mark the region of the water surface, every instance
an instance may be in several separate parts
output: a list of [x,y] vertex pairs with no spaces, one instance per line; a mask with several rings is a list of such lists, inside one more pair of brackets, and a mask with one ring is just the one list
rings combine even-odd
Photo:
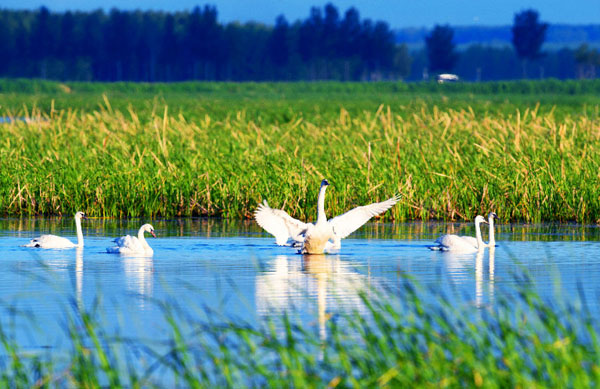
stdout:
[[277,315],[294,308],[322,337],[326,337],[325,320],[333,314],[347,309],[364,310],[358,291],[368,286],[395,286],[409,276],[425,289],[444,291],[454,303],[484,307],[493,305],[499,290],[515,288],[518,281],[514,274],[529,273],[543,298],[554,299],[558,290],[568,299],[578,300],[582,295],[595,316],[599,317],[597,296],[600,277],[600,229],[595,226],[567,225],[497,225],[497,248],[474,254],[459,255],[429,251],[426,247],[438,236],[446,232],[475,235],[470,224],[440,223],[369,224],[342,242],[342,250],[336,255],[302,257],[293,248],[276,246],[273,239],[252,222],[228,222],[210,219],[151,220],[158,238],[147,237],[155,253],[150,257],[124,257],[106,252],[113,238],[127,234],[136,234],[139,226],[149,220],[128,220],[92,219],[84,221],[85,248],[81,249],[49,250],[20,247],[30,239],[43,233],[53,233],[76,240],[73,218],[31,218],[26,219],[0,219],[0,304],[2,325],[11,330],[21,346],[32,349],[67,347],[68,313],[81,309],[100,311],[105,330],[142,339],[157,339],[169,332],[162,303],[169,302],[191,316],[216,321],[226,318],[255,325],[270,315]]

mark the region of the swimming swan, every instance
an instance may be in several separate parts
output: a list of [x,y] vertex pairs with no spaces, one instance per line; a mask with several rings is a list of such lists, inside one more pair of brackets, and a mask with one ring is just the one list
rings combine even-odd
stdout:
[[77,212],[74,217],[75,219],[77,238],[77,244],[73,243],[69,239],[54,235],[49,234],[43,235],[37,238],[32,239],[28,244],[24,245],[24,247],[36,247],[50,249],[58,249],[78,247],[83,247],[84,245],[82,230],[81,225],[81,219],[87,219],[85,213],[81,212]]
[[[487,244],[483,241],[483,247],[495,247],[494,221],[494,220],[499,218],[495,212],[490,212],[488,215],[488,219],[487,223],[489,224],[489,241]],[[462,238],[469,241],[473,246],[477,246],[477,241],[475,237],[465,236],[462,237]]]
[[156,237],[153,226],[149,224],[143,224],[139,230],[137,238],[129,235],[114,239],[116,245],[113,247],[107,247],[107,253],[132,254],[140,254],[151,255],[153,254],[153,250],[146,241],[144,236],[144,232],[148,232],[154,237]]
[[475,219],[476,237],[464,237],[452,234],[443,235],[434,241],[434,246],[428,246],[432,250],[448,251],[457,252],[474,252],[484,248],[485,244],[482,239],[480,224],[488,222],[479,214]]
[[398,202],[400,196],[395,196],[385,201],[357,207],[343,214],[328,220],[325,213],[324,206],[325,191],[329,183],[325,178],[321,184],[318,200],[318,216],[315,224],[302,222],[289,216],[285,211],[270,208],[266,201],[259,205],[255,213],[255,218],[258,224],[268,232],[275,236],[277,245],[285,245],[290,238],[303,246],[300,252],[308,254],[321,254],[326,250],[341,248],[341,239],[346,237],[366,223],[372,217],[384,212]]

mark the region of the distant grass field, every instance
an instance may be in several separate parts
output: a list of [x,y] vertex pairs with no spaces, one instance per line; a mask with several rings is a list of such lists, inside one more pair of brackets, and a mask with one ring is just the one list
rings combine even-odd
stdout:
[[494,209],[503,220],[597,222],[600,212],[598,185],[600,157],[600,81],[554,81],[439,85],[391,83],[215,83],[133,84],[63,83],[21,80],[0,80],[0,116],[26,119],[0,125],[0,213],[7,215],[70,214],[81,209],[95,216],[143,216],[163,217],[200,215],[248,219],[260,200],[267,199],[272,206],[285,208],[292,216],[314,220],[319,181],[326,177],[333,184],[325,204],[330,216],[352,207],[387,198],[398,191],[404,199],[384,217],[399,220],[428,219],[469,219]]

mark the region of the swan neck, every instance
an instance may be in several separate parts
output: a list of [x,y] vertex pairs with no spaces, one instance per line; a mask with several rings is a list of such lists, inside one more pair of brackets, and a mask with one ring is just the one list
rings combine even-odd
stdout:
[[487,244],[491,247],[494,247],[495,245],[494,225],[494,218],[492,217],[490,217],[488,221],[489,223],[489,244]]
[[143,226],[138,232],[138,238],[142,243],[146,243],[146,241],[144,235],[144,231],[145,233]]
[[324,206],[325,202],[325,193],[327,186],[323,185],[320,189],[318,200],[318,208],[317,223],[323,223],[327,221],[327,218],[325,212]]
[[477,222],[475,224],[476,233],[477,247],[479,249],[484,247],[484,243],[483,243],[481,231],[480,224],[481,223]]
[[83,247],[84,243],[82,230],[81,223],[81,219],[79,218],[75,218],[76,227],[77,241],[77,246],[79,247]]

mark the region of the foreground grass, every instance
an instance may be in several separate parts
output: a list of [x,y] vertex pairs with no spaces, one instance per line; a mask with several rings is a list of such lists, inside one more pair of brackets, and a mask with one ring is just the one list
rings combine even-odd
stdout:
[[[62,84],[22,82],[35,92],[17,93],[13,84],[3,84],[4,95],[0,95],[0,116],[23,117],[29,120],[0,125],[0,212],[7,215],[70,214],[82,209],[93,216],[218,216],[228,218],[249,218],[260,200],[267,198],[272,206],[285,208],[293,217],[314,220],[318,184],[325,176],[333,184],[325,204],[330,216],[354,206],[385,199],[398,191],[404,199],[384,217],[399,220],[424,219],[469,219],[494,209],[503,220],[595,222],[600,214],[600,197],[597,190],[599,163],[600,121],[597,97],[576,93],[599,87],[596,83],[528,83],[482,91],[469,94],[467,83],[445,91],[427,84],[413,91],[393,88],[394,84],[192,84],[139,87],[129,84]],[[559,93],[542,97],[528,92],[540,90]]]
[[[5,330],[0,331],[0,383],[7,387],[38,387],[55,386],[94,387],[101,386],[152,387],[156,386],[213,387],[267,386],[272,387],[367,387],[378,386],[409,387],[596,387],[600,382],[600,347],[597,330],[585,305],[579,307],[556,300],[544,302],[527,286],[521,287],[517,293],[499,293],[493,307],[454,306],[442,295],[424,297],[423,291],[405,279],[396,289],[383,291],[367,291],[361,295],[367,312],[334,315],[327,321],[327,335],[324,339],[314,328],[294,321],[291,316],[273,317],[259,327],[231,321],[193,319],[193,307],[180,307],[175,303],[161,303],[165,321],[170,324],[170,332],[164,339],[141,341],[108,334],[97,319],[98,313],[79,310],[74,302],[72,313],[68,314],[70,348],[67,352],[25,353]],[[526,279],[520,279],[519,285],[531,285]],[[208,317],[219,316],[213,312],[208,312]]]

